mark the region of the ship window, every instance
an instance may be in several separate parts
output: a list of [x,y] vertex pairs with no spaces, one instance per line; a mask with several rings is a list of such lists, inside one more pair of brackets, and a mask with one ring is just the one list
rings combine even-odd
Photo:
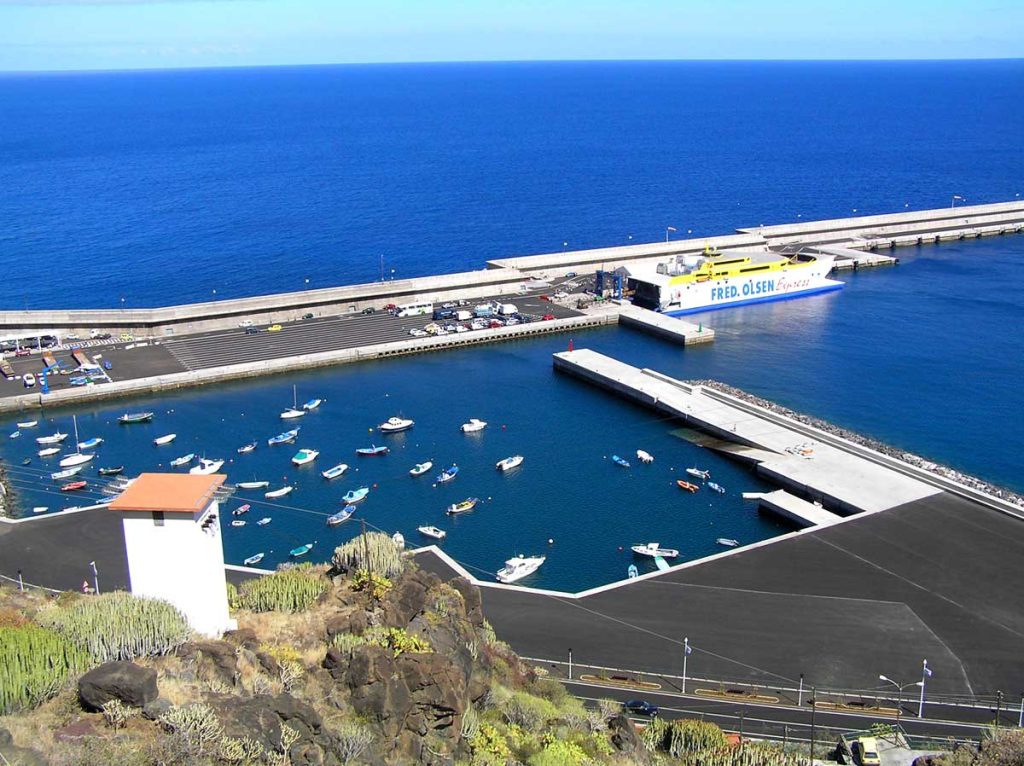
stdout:
[[740,273],[746,273],[767,270],[771,268],[771,264],[764,264],[766,265],[753,266],[744,268],[740,270]]
[[154,525],[160,527],[164,526],[164,511],[154,511],[152,514]]

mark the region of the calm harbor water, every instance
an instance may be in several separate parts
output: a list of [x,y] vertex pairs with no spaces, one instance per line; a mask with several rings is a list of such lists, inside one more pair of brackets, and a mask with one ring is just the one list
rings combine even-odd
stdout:
[[[955,192],[974,202],[1013,199],[1023,191],[1024,155],[1015,148],[1024,127],[1024,62],[487,64],[0,76],[0,188],[17,191],[0,195],[0,272],[7,277],[0,308],[149,306],[374,280],[480,268],[487,258],[661,239],[668,225],[697,236],[725,233],[736,226],[945,206]],[[738,494],[762,486],[752,474],[672,436],[675,425],[551,370],[550,355],[569,340],[555,337],[315,372],[77,410],[81,437],[105,437],[96,465],[125,464],[129,472],[166,468],[169,459],[191,451],[227,459],[230,480],[293,481],[298,488],[277,507],[255,502],[246,527],[225,530],[230,562],[264,550],[269,565],[286,559],[288,549],[315,540],[318,560],[358,530],[356,521],[329,531],[323,521],[349,487],[377,484],[355,518],[417,542],[416,526],[429,522],[450,530],[444,549],[485,576],[511,554],[547,552],[550,559],[529,584],[573,590],[620,578],[631,561],[628,545],[656,540],[693,558],[721,550],[714,538],[765,539],[787,528],[757,514]],[[588,332],[574,342],[681,378],[714,378],[1022,491],[1024,343],[1017,328],[1024,309],[1024,237],[1009,237],[900,250],[900,267],[841,276],[848,286],[836,294],[689,317],[715,327],[718,341],[708,348],[683,349],[619,328]],[[46,412],[40,428],[0,442],[0,451],[27,506],[63,507],[80,501],[56,494],[33,438],[71,425],[71,411]],[[297,445],[268,448],[295,383],[301,398],[327,397],[321,410],[306,417]],[[374,439],[368,428],[399,412],[417,420],[414,431],[386,439],[393,453],[382,459],[358,459],[353,451]],[[727,495],[684,494],[673,485],[677,474],[692,463],[711,468]],[[452,485],[433,487],[434,474],[412,480],[407,469],[425,458],[464,469]],[[641,448],[657,456],[654,465],[617,469],[607,458]],[[486,499],[478,510],[459,519],[444,517],[443,507],[470,494]],[[156,410],[152,426],[118,427],[114,419],[127,408]],[[322,450],[317,463],[297,470],[288,460],[299,446]],[[515,474],[499,476],[493,462],[518,452],[527,460]],[[328,484],[318,471],[343,460],[353,465],[346,477]],[[463,436],[457,426],[472,416],[490,421],[484,434]],[[12,432],[21,416],[0,418],[0,435]],[[178,432],[174,444],[157,449],[153,437]],[[256,438],[258,451],[239,457],[234,449]],[[253,525],[264,514],[275,519],[266,529]],[[970,105],[951,116],[949,104]]]

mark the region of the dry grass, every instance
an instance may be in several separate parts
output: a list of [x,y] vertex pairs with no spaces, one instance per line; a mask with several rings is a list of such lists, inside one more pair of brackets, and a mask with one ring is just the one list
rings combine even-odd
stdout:
[[244,610],[240,610],[232,615],[237,619],[240,628],[251,628],[255,633],[259,642],[269,644],[288,644],[304,649],[323,644],[326,634],[325,621],[330,609],[319,604],[304,612],[293,614],[274,612],[255,613]]

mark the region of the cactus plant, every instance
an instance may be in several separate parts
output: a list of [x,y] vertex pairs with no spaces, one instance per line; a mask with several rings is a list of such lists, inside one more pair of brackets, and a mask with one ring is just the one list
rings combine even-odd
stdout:
[[277,611],[282,612],[298,612],[306,610],[319,599],[328,585],[326,578],[320,573],[312,569],[296,567],[282,570],[268,576],[256,578],[244,582],[236,598],[237,607],[257,612]]
[[69,675],[83,671],[91,665],[91,659],[85,651],[55,632],[35,625],[28,624],[14,627],[0,627],[0,714],[6,714],[22,709],[28,708],[49,697],[61,687]]
[[80,599],[65,608],[55,607],[40,614],[41,622],[87,650],[97,662],[133,659],[137,657],[168,654],[189,639],[191,630],[183,615],[170,603],[162,600],[137,597],[124,592],[113,592],[98,596]]
[[384,533],[372,532],[355,538],[335,549],[332,562],[336,569],[347,571],[368,569],[375,575],[381,575],[392,579],[402,572],[406,562],[392,538]]

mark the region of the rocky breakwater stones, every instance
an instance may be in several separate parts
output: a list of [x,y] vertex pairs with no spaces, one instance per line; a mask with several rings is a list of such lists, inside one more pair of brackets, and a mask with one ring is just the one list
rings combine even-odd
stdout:
[[103,705],[113,699],[117,699],[127,705],[141,708],[158,698],[157,675],[155,670],[141,667],[131,662],[115,661],[103,664],[81,676],[78,683],[79,696],[84,707],[89,710],[100,711]]

